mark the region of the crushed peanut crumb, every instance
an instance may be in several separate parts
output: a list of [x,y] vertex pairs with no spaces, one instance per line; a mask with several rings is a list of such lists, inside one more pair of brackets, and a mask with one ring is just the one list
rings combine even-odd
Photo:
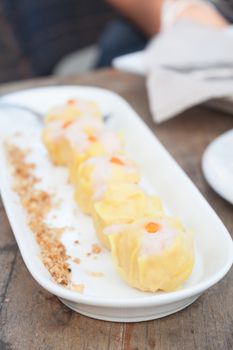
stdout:
[[93,277],[103,277],[104,275],[104,273],[102,272],[94,272],[88,271],[87,274]]
[[78,258],[74,258],[73,260],[76,264],[80,264],[81,260]]
[[102,250],[102,249],[99,245],[95,243],[96,244],[92,244],[92,246],[91,251],[86,253],[86,257],[87,255],[88,257],[94,254],[95,255],[94,257],[97,255],[95,254],[100,254]]
[[92,244],[92,248],[91,252],[94,254],[100,254],[102,250],[100,246],[97,244]]
[[71,286],[71,289],[82,294],[84,292],[85,286],[84,284],[74,284],[74,282]]
[[42,261],[56,282],[64,286],[68,286],[70,283],[71,270],[67,262],[68,258],[64,245],[59,240],[60,235],[64,232],[64,228],[53,228],[48,226],[45,222],[45,217],[51,209],[52,201],[52,196],[44,191],[36,189],[34,185],[40,181],[33,175],[33,171],[37,165],[33,163],[26,162],[26,158],[29,153],[29,150],[23,150],[12,144],[7,143],[5,146],[9,162],[12,167],[12,172],[14,179],[14,189],[19,196],[22,204],[26,211],[29,226],[35,235],[36,240],[40,247]]

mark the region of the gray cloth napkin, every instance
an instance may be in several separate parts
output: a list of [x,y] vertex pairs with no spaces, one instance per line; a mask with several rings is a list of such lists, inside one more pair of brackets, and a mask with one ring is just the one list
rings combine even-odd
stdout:
[[233,34],[229,31],[209,28],[183,20],[167,31],[162,33],[152,40],[147,49],[145,57],[147,72],[147,86],[151,111],[154,119],[158,123],[166,120],[172,117],[188,108],[211,99],[224,97],[233,96]]

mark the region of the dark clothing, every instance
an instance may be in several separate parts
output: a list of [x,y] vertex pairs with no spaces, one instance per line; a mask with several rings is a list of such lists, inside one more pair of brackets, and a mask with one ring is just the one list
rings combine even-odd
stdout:
[[100,57],[97,66],[98,68],[108,66],[110,66],[113,59],[118,56],[130,53],[144,49],[148,41],[148,38],[134,26],[124,19],[120,19],[115,21],[108,25],[101,37],[99,41]]
[[216,7],[218,10],[223,16],[223,17],[231,23],[233,23],[233,0],[210,0]]
[[[1,5],[4,12],[4,16],[7,20],[12,33],[18,45],[18,50],[21,56],[25,57],[31,69],[33,75],[46,75],[50,73],[56,63],[64,56],[72,52],[96,42],[108,21],[112,20],[115,16],[113,9],[108,6],[104,0],[0,0]],[[0,36],[8,34],[0,31]],[[0,81],[1,79],[1,66],[0,68]]]

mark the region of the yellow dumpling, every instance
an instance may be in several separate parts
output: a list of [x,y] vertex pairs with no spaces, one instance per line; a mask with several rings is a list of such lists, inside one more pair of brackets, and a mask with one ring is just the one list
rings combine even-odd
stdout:
[[126,223],[130,223],[145,216],[161,216],[163,212],[160,199],[156,196],[147,196],[138,185],[126,183],[112,183],[95,194],[92,211],[93,221],[97,236],[102,244],[109,249],[110,247],[108,236],[103,233],[105,228],[114,224]]
[[78,170],[81,163],[93,157],[100,156],[108,156],[121,153],[123,154],[123,146],[122,137],[117,134],[106,128],[98,128],[94,130],[86,129],[81,131],[78,138],[74,133],[73,138],[69,137],[69,142],[71,146],[71,160],[69,166],[70,178],[73,183],[75,183],[77,176]]
[[58,120],[54,120],[56,121],[51,122],[46,125],[45,126],[42,132],[42,140],[47,149],[48,152],[51,159],[54,164],[59,165],[65,165],[68,163],[68,159],[70,156],[70,150],[68,142],[66,138],[65,137],[65,130],[66,124],[63,123],[65,122]]
[[84,117],[73,121],[69,121],[57,120],[51,121],[45,125],[42,135],[42,139],[49,153],[51,159],[55,164],[60,165],[66,165],[71,166],[74,157],[74,153],[82,159],[83,154],[88,148],[89,144],[92,145],[92,142],[88,138],[94,133],[101,132],[103,126],[102,122],[98,120],[91,117]]
[[123,146],[122,137],[108,129],[103,127],[103,123],[99,120],[93,118],[93,117],[88,116],[72,121],[54,120],[46,124],[43,130],[42,137],[44,143],[47,149],[51,159],[56,165],[67,165],[69,168],[70,178],[73,183],[80,164],[84,161],[92,157],[102,155],[113,155],[116,153],[123,153]]
[[68,121],[72,121],[81,117],[89,116],[92,117],[96,118],[100,120],[102,119],[102,113],[98,105],[93,101],[77,98],[79,99],[70,99],[68,100],[62,105],[51,108],[48,112],[45,117],[45,122],[50,122],[56,120]]
[[165,218],[157,219],[159,218],[145,219],[145,218],[132,224],[120,225],[116,225],[106,228],[104,233],[108,236],[110,243],[113,262],[118,272],[129,285],[143,291],[154,292],[160,290],[168,292],[175,290],[180,287],[185,280],[189,277],[192,271],[194,263],[194,253],[192,235],[184,230],[178,220],[174,220]]
[[79,205],[82,211],[87,214],[91,214],[92,202],[92,198],[96,191],[110,183],[117,183],[121,182],[128,183],[138,183],[140,179],[139,169],[133,161],[124,155],[115,155],[113,156],[103,156],[95,157],[91,158],[84,162],[80,165],[76,174],[75,175],[74,186],[75,184],[75,199]]

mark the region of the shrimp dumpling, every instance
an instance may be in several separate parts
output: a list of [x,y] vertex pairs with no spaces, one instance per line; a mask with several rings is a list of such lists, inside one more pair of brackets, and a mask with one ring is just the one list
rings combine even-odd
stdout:
[[92,217],[97,236],[100,241],[108,250],[110,247],[108,235],[103,234],[105,228],[114,224],[126,223],[130,223],[145,216],[162,216],[163,211],[160,199],[156,196],[150,196],[144,193],[142,189],[137,184],[123,183],[112,183],[95,194],[93,200]]
[[102,128],[101,123],[96,121],[91,123],[90,124],[90,120],[86,126],[84,118],[79,122],[75,123],[76,125],[71,126],[67,132],[68,137],[71,150],[71,159],[69,165],[70,179],[74,184],[78,175],[79,167],[81,163],[93,157],[100,156],[108,156],[116,154],[123,154],[123,141],[121,136],[106,128]]
[[104,233],[109,237],[113,262],[118,272],[129,285],[143,291],[154,292],[160,290],[168,292],[173,291],[180,287],[185,280],[189,277],[192,271],[194,263],[194,253],[192,235],[184,230],[178,220],[164,217],[162,218],[144,218],[136,221],[131,224],[121,225],[114,225],[105,229]]
[[75,176],[74,184],[75,188],[75,199],[82,211],[87,214],[91,214],[92,202],[92,198],[97,191],[104,186],[113,183],[139,183],[140,177],[139,170],[137,166],[130,158],[126,156],[121,154],[112,156],[99,156],[93,157],[81,163]]
[[50,109],[47,113],[45,117],[45,123],[57,120],[68,121],[73,121],[80,118],[88,116],[91,117],[101,120],[102,118],[102,113],[97,103],[93,101],[79,98],[74,98],[76,99],[71,98],[73,99],[68,99],[64,104],[56,106]]

